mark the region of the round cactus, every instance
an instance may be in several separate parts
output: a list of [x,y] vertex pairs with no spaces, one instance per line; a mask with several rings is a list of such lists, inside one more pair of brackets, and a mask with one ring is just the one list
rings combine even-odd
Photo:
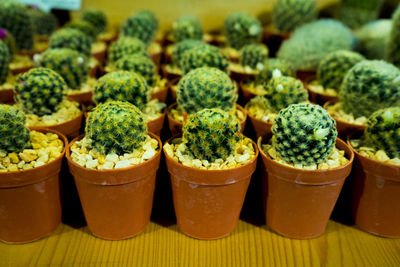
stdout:
[[13,106],[2,104],[0,104],[0,130],[1,134],[0,143],[0,150],[7,153],[14,152],[21,152],[23,149],[28,147],[30,142],[30,132],[26,125],[26,117],[24,113],[20,110]]
[[237,100],[236,88],[227,74],[215,68],[203,67],[191,71],[182,78],[178,84],[177,97],[177,102],[180,109],[189,114],[192,114],[206,108],[218,108],[227,111],[231,111],[234,107]]
[[118,70],[132,71],[137,73],[144,77],[148,85],[148,86],[152,87],[156,85],[157,77],[157,68],[153,60],[146,56],[138,54],[131,55],[125,56],[118,60],[115,64],[115,68]]
[[196,159],[205,160],[212,162],[218,159],[226,159],[233,154],[236,145],[240,139],[240,126],[236,118],[228,113],[218,109],[205,109],[188,116],[187,122],[183,126],[183,140],[189,150]]
[[62,76],[64,80],[67,84],[70,89],[79,89],[83,83],[87,80],[90,68],[89,63],[87,57],[75,50],[70,49],[66,48],[60,48],[56,49],[51,49],[47,50],[36,58],[35,63],[36,67],[42,67],[51,69],[55,71]]
[[376,110],[388,107],[400,105],[400,87],[399,83],[400,75],[400,70],[391,64],[377,60],[364,60],[356,65],[348,71],[343,81],[339,94],[339,98],[343,111],[349,114],[353,114],[356,118],[363,116],[368,117]]
[[50,69],[44,68],[34,68],[18,77],[14,90],[16,94],[16,102],[20,103],[25,112],[42,116],[54,113],[57,107],[64,99],[66,95],[67,85],[61,75]]
[[58,22],[56,17],[53,14],[45,12],[37,8],[31,8],[33,9],[29,9],[28,13],[33,22],[33,26],[36,34],[41,35],[49,36],[50,35],[55,31],[58,26]]
[[108,58],[109,62],[114,63],[118,60],[124,56],[129,55],[137,54],[148,55],[146,46],[142,41],[137,38],[131,37],[121,37],[116,41],[111,44],[108,54]]
[[15,39],[6,29],[0,28],[0,41],[7,45],[10,54],[11,60],[16,53],[17,47],[16,49],[16,44]]
[[93,149],[97,150],[100,154],[105,155],[112,153],[119,155],[122,155],[126,153],[131,153],[143,145],[147,137],[147,124],[143,114],[137,107],[130,103],[118,101],[109,101],[94,108],[93,111],[88,113],[88,116],[85,129],[86,137],[92,140],[91,145]]
[[289,61],[273,58],[267,60],[263,63],[264,67],[257,75],[255,79],[256,84],[261,84],[266,83],[272,78],[274,69],[275,70],[279,70],[283,76],[295,76],[296,72],[292,65],[288,62]]
[[90,38],[80,31],[75,29],[67,28],[56,31],[50,36],[49,43],[49,48],[53,49],[56,48],[69,48],[77,51],[89,57],[91,56],[91,42]]
[[343,0],[337,14],[339,20],[341,20],[345,24],[351,28],[358,28],[363,25],[369,22],[378,18],[382,4],[383,4],[383,0]]
[[228,63],[227,58],[222,54],[219,48],[209,45],[205,45],[203,46],[199,46],[188,50],[183,54],[181,59],[179,63],[180,68],[185,74],[194,69],[202,67],[212,67],[217,68],[223,71],[227,71]]
[[288,33],[292,32],[296,28],[306,23],[313,21],[317,19],[318,12],[315,0],[278,0],[275,5],[272,12],[272,19],[275,26],[280,32]]
[[104,103],[110,100],[126,101],[131,103],[141,109],[147,104],[150,99],[150,92],[148,88],[147,84],[144,78],[140,75],[134,72],[122,71],[117,71],[105,75],[100,78],[97,82],[94,89],[94,100],[97,104]]
[[80,31],[90,38],[92,42],[96,40],[97,36],[97,31],[95,27],[90,23],[86,21],[82,20],[75,20],[68,22],[65,26],[65,28],[69,28],[78,30]]
[[12,34],[16,41],[17,48],[20,50],[32,50],[34,42],[34,28],[32,22],[28,13],[28,8],[22,4],[16,2],[8,1],[3,1],[0,4],[0,28],[4,28],[8,30]]
[[86,21],[92,24],[96,30],[96,33],[99,34],[105,31],[107,26],[107,18],[105,14],[102,10],[94,8],[90,8],[83,11],[82,18],[82,20]]
[[390,157],[395,158],[400,158],[400,107],[392,107],[388,108],[382,109],[373,113],[368,119],[365,131],[365,138],[366,144],[370,145],[375,148],[384,150]]
[[336,123],[325,109],[317,105],[304,103],[302,104],[294,104],[280,111],[272,126],[272,134],[273,132],[272,144],[278,154],[285,162],[307,166],[324,162],[331,153],[335,145],[337,136]]
[[325,88],[330,88],[338,91],[345,76],[348,71],[356,64],[366,59],[360,54],[355,52],[343,50],[338,50],[340,51],[333,52],[329,54],[325,57],[321,61],[317,70],[317,78],[320,84]]
[[151,11],[142,10],[125,20],[125,21],[121,27],[121,32],[123,36],[135,37],[139,39],[148,45],[152,42],[155,37],[156,33],[158,29],[158,22],[153,13],[149,12]]
[[236,49],[241,49],[245,45],[253,43],[259,43],[262,38],[262,26],[260,22],[257,18],[245,13],[239,12],[234,12],[227,17],[224,22],[224,29],[230,46]]
[[6,82],[9,72],[9,67],[11,59],[11,58],[7,45],[0,41],[0,85]]
[[364,55],[369,59],[385,59],[388,47],[389,47],[390,32],[392,27],[392,20],[388,19],[380,19],[369,23],[360,28],[356,33],[357,39],[358,40],[357,47],[357,51]]
[[265,45],[261,44],[248,44],[250,45],[243,46],[243,47],[240,51],[240,64],[243,66],[248,66],[253,69],[262,70],[264,67],[264,63],[265,61],[268,57],[268,49]]
[[390,33],[389,44],[387,54],[388,61],[392,63],[397,66],[400,66],[400,13],[400,4],[399,6],[395,11],[392,16],[392,25]]
[[172,50],[172,52],[171,59],[173,64],[179,67],[179,63],[181,59],[183,54],[187,51],[191,49],[199,46],[206,45],[203,41],[190,39],[187,39],[175,44]]
[[172,28],[172,35],[175,42],[179,42],[187,39],[191,39],[202,40],[203,36],[203,31],[202,26],[200,21],[197,17],[193,16],[186,15],[179,18],[173,23]]

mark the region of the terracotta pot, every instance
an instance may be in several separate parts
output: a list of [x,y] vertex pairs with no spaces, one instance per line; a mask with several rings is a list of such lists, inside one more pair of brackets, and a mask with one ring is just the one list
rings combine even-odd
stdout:
[[59,174],[63,157],[68,144],[67,140],[61,133],[47,129],[38,129],[39,132],[47,133],[49,132],[57,134],[64,144],[64,149],[61,155],[56,159],[42,166],[28,170],[5,173],[0,173],[0,205],[1,209],[0,224],[0,240],[5,243],[16,244],[28,243],[49,235],[56,230],[61,221],[61,204],[59,180]]
[[100,64],[103,64],[105,62],[107,53],[107,49],[106,44],[103,50],[97,51],[91,54],[91,56],[95,58]]
[[309,81],[312,77],[316,77],[316,71],[314,70],[297,70],[296,74],[296,78],[302,81],[303,82]]
[[115,32],[111,35],[107,35],[99,38],[99,41],[106,43],[108,47],[112,42],[113,42],[117,40],[118,38],[118,34],[119,33]]
[[327,102],[336,102],[338,101],[338,97],[336,96],[332,96],[313,91],[309,86],[310,82],[314,81],[317,78],[314,76],[310,76],[307,80],[303,82],[305,88],[307,89],[309,96],[310,101],[316,104],[323,106]]
[[157,135],[158,136],[160,136],[161,132],[162,129],[164,124],[165,118],[167,112],[168,111],[164,110],[163,114],[156,119],[152,120],[147,123],[148,131],[153,133]]
[[251,74],[242,72],[238,72],[234,70],[230,70],[230,76],[231,78],[239,83],[242,83],[250,80],[254,80],[255,76],[256,76],[255,74]]
[[256,168],[258,152],[256,145],[253,143],[257,155],[248,163],[240,167],[224,170],[203,170],[182,165],[174,160],[164,151],[167,167],[170,174],[174,206],[178,226],[183,233],[189,236],[200,239],[214,239],[221,238],[230,234],[234,229],[238,222],[240,213],[251,177]]
[[252,125],[255,131],[256,135],[256,141],[259,137],[263,137],[271,134],[272,123],[266,122],[262,120],[258,119],[253,116],[248,112],[248,114],[247,114],[250,119]]
[[161,69],[163,76],[164,77],[170,81],[178,79],[179,79],[183,76],[180,74],[174,73],[169,71],[167,67],[166,69],[166,65],[162,65],[161,68]]
[[84,91],[86,92],[81,92],[72,94],[68,94],[67,99],[68,100],[77,102],[83,105],[94,105],[93,98],[93,91]]
[[299,239],[306,239],[320,236],[324,232],[330,216],[346,178],[350,173],[354,155],[351,149],[341,140],[337,139],[336,145],[339,149],[344,150],[349,162],[345,165],[328,170],[302,170],[283,165],[273,160],[262,151],[262,138],[258,138],[258,146],[262,159],[266,169],[264,185],[266,214],[266,221],[268,226],[276,232],[287,237]]
[[14,103],[14,95],[12,87],[11,89],[1,89],[0,92],[0,103],[3,103],[10,104]]
[[247,88],[246,84],[242,82],[240,82],[239,87],[240,87],[242,102],[244,103],[248,103],[253,97],[258,96],[249,90]]
[[89,76],[94,78],[98,78],[103,72],[102,68],[99,62],[98,62],[93,66],[91,68],[89,74]]
[[[178,135],[182,133],[182,122],[179,121],[173,118],[172,113],[171,115],[170,110],[176,108],[177,104],[178,103],[174,103],[167,108],[167,115],[169,128],[172,134],[172,136]],[[245,128],[246,124],[247,116],[247,112],[244,108],[239,105],[236,105],[236,108],[240,110],[244,115],[244,119],[240,122],[241,132],[243,132]]]
[[153,61],[157,66],[160,65],[161,61],[162,54],[162,50],[158,51],[160,52],[155,52],[151,53],[151,55],[150,56]]
[[[172,82],[171,83],[170,87],[171,97],[173,101],[176,101],[177,95],[177,91],[178,85],[177,87],[177,82]],[[179,82],[180,78],[176,79],[175,80],[175,81],[178,80]]]
[[70,140],[78,136],[80,133],[81,124],[82,124],[83,113],[79,113],[81,114],[79,115],[73,119],[66,122],[55,125],[38,126],[28,127],[32,130],[38,130],[44,128],[49,129],[60,132],[61,133],[66,136]]
[[15,76],[19,74],[24,73],[28,71],[34,67],[33,64],[32,65],[22,66],[20,67],[16,67],[10,68],[11,73]]
[[88,227],[95,236],[105,239],[114,240],[119,240],[132,237],[142,232],[150,221],[150,217],[152,206],[156,174],[160,161],[162,144],[158,136],[151,133],[148,134],[159,142],[159,151],[154,157],[143,163],[125,168],[109,170],[96,170],[85,168],[72,161],[70,157],[70,149],[74,142],[82,138],[83,136],[78,137],[71,142],[66,154],[70,171],[74,177]]
[[164,89],[161,90],[156,92],[152,92],[151,95],[151,99],[158,99],[158,101],[162,103],[166,103],[167,98],[169,90],[169,85],[166,85]]
[[268,47],[269,51],[269,57],[275,57],[277,52],[284,41],[290,38],[290,34],[284,33],[280,33],[275,30],[274,30],[269,27],[267,27],[263,29],[263,43]]
[[[352,212],[355,223],[359,228],[369,233],[383,237],[400,238],[400,166],[385,163],[374,160],[367,157],[363,156],[354,149],[353,149],[355,156],[355,165],[354,180],[352,194]],[[348,145],[351,146],[349,140],[353,137],[360,137],[362,133],[359,131],[349,136]]]

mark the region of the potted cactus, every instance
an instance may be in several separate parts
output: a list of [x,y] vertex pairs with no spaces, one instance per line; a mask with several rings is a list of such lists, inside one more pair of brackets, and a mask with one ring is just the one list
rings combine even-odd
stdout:
[[98,105],[111,100],[126,101],[132,103],[141,110],[146,121],[150,132],[160,135],[164,122],[166,113],[163,109],[167,106],[163,103],[161,103],[156,99],[150,100],[151,93],[145,78],[136,72],[122,71],[116,71],[102,76],[97,82],[94,88],[93,100]]
[[240,212],[251,177],[256,167],[258,152],[254,142],[239,133],[240,126],[236,118],[227,112],[220,109],[204,109],[189,115],[184,125],[182,138],[173,138],[164,145],[164,152],[171,181],[175,211],[179,228],[185,234],[198,239],[215,239],[229,235],[234,229],[238,221]]
[[188,15],[185,15],[180,17],[175,21],[174,21],[172,25],[172,29],[171,33],[173,42],[176,43],[180,42],[186,39],[204,40],[203,39],[203,31],[202,27],[201,22],[197,17]]
[[50,69],[46,68],[35,68],[27,72],[18,76],[14,89],[16,106],[25,112],[27,117],[27,125],[32,129],[43,127],[61,132],[69,138],[73,138],[79,135],[79,131],[81,126],[82,116],[82,112],[79,108],[79,103],[66,100],[67,85],[61,75]]
[[356,52],[342,50],[332,52],[324,57],[318,66],[316,80],[315,77],[310,77],[311,80],[305,81],[305,85],[310,95],[310,100],[315,103],[322,105],[326,102],[331,101],[338,101],[338,94],[343,80],[347,72],[356,64],[366,59],[360,54]]
[[14,80],[13,82],[13,78],[10,74],[10,70],[11,54],[10,56],[9,50],[6,44],[1,41],[0,42],[0,103],[8,103],[13,102],[13,91],[12,91]]
[[101,10],[96,8],[90,8],[83,11],[81,19],[88,22],[93,25],[95,29],[98,36],[97,38],[100,42],[104,42],[108,45],[117,39],[117,32],[114,30],[108,29],[108,23],[106,14]]
[[279,70],[275,70],[272,78],[266,83],[264,85],[265,94],[263,95],[257,96],[251,100],[245,107],[256,134],[256,138],[270,134],[272,125],[280,110],[287,107],[292,104],[296,104],[306,102],[308,101],[308,94],[301,81],[289,76],[283,76]]
[[399,28],[400,24],[400,4],[396,9],[392,16],[392,23],[391,25],[387,49],[387,54],[386,56],[389,62],[393,64],[398,67],[400,66],[400,50],[398,45],[400,41],[400,32]]
[[340,6],[336,15],[338,19],[351,28],[356,29],[378,18],[380,13],[380,10],[383,4],[384,0],[365,0],[361,1],[347,0],[342,0]]
[[349,136],[348,143],[352,147],[355,154],[355,168],[352,195],[352,211],[354,220],[356,225],[363,230],[373,234],[386,237],[399,238],[400,234],[399,224],[400,224],[400,157],[400,106],[381,109],[374,112],[368,119],[364,132],[360,131],[356,132]]
[[50,35],[57,29],[58,25],[58,23],[57,19],[52,13],[46,12],[36,7],[35,7],[28,9],[28,14],[32,21],[35,35],[34,38],[40,42],[47,42]]
[[346,137],[351,132],[355,130],[363,130],[366,124],[367,118],[376,110],[387,107],[396,106],[400,105],[400,89],[399,84],[400,70],[391,64],[384,61],[376,60],[365,60],[358,63],[348,71],[342,83],[339,93],[339,102],[326,102],[325,107],[334,118],[336,120],[338,129],[340,136]]
[[7,243],[26,243],[34,241],[52,233],[61,222],[61,203],[60,198],[59,175],[67,141],[63,135],[52,130],[45,129],[30,131],[26,126],[26,117],[22,111],[12,106],[0,104],[0,126],[3,137],[0,141],[0,187],[2,192],[0,196],[0,205],[2,209],[2,215],[0,219],[0,241]]
[[72,141],[67,152],[67,158],[70,171],[74,177],[85,216],[89,229],[94,235],[105,239],[116,240],[128,238],[136,235],[143,231],[150,220],[156,174],[159,165],[162,145],[159,137],[151,133],[147,133],[147,128],[145,116],[137,107],[128,102],[109,101],[96,107],[93,111],[89,113],[85,130],[86,135],[78,137]]
[[145,44],[139,39],[135,37],[120,37],[114,42],[110,46],[108,52],[108,59],[106,69],[105,67],[106,72],[111,72],[114,67],[115,62],[122,58],[124,56],[132,55],[137,54],[148,55],[147,49]]
[[345,179],[350,173],[354,155],[350,148],[342,141],[337,138],[337,132],[335,123],[326,110],[317,105],[305,103],[301,104],[293,104],[280,111],[272,126],[272,138],[258,138],[258,146],[265,167],[263,191],[267,225],[277,232],[287,237],[301,239],[311,238],[321,235],[324,231]]
[[232,114],[240,122],[241,130],[244,131],[247,116],[246,111],[236,103],[238,97],[236,87],[227,74],[217,68],[203,67],[192,70],[181,79],[178,85],[177,96],[177,103],[170,106],[167,111],[168,121],[169,127],[173,135],[178,134],[182,132],[182,124],[186,116],[197,112],[206,108],[219,108]]

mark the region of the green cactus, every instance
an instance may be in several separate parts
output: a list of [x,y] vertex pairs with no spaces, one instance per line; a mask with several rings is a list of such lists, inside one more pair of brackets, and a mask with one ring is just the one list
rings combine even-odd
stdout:
[[324,162],[330,155],[335,145],[337,136],[336,123],[325,109],[317,105],[303,103],[301,104],[293,104],[280,111],[272,126],[272,134],[273,132],[272,144],[278,154],[285,162],[307,166]]
[[28,8],[22,4],[15,2],[7,1],[3,1],[0,5],[0,28],[4,28],[8,30],[12,34],[16,41],[17,48],[20,50],[32,50],[34,42],[34,30],[32,22],[28,13]]
[[388,107],[400,105],[400,87],[399,83],[400,75],[400,70],[391,64],[384,61],[374,60],[364,60],[356,65],[348,71],[343,81],[339,94],[342,110],[349,114],[353,114],[357,118],[363,116],[368,117],[376,110]]
[[397,66],[400,66],[400,13],[400,4],[399,6],[395,11],[392,16],[392,25],[390,33],[388,50],[387,53],[387,60]]
[[272,58],[265,61],[263,70],[260,71],[255,78],[255,83],[257,84],[261,84],[266,83],[272,78],[274,69],[275,70],[279,70],[280,71],[282,75],[287,76],[292,76],[292,77],[296,75],[296,72],[292,65],[288,61],[275,58]]
[[49,49],[62,48],[69,48],[77,51],[89,57],[91,56],[91,42],[90,38],[80,31],[75,29],[67,28],[56,31],[50,36],[49,43]]
[[86,21],[90,23],[95,27],[97,35],[105,31],[107,26],[107,18],[105,14],[102,10],[94,8],[90,8],[83,11],[82,18],[82,20]]
[[290,62],[296,70],[316,70],[321,60],[329,53],[340,50],[351,50],[355,45],[355,38],[348,27],[337,21],[330,19],[320,19],[318,21],[306,24],[300,27],[294,31],[290,39],[284,41],[279,50],[277,56],[279,59],[283,59]]
[[44,68],[35,68],[27,72],[18,76],[16,84],[14,88],[16,102],[20,104],[23,109],[26,113],[34,114],[38,116],[42,116],[51,114],[55,112],[57,107],[64,99],[66,95],[67,85],[61,75],[50,69]]
[[262,38],[262,27],[260,21],[255,17],[245,13],[241,12],[234,12],[227,17],[224,22],[224,28],[228,42],[230,46],[236,49],[240,49],[244,46],[248,44],[255,43],[259,43]]
[[123,36],[135,37],[139,39],[148,45],[152,42],[156,35],[158,28],[158,22],[153,13],[149,12],[151,11],[142,10],[125,20],[121,27],[121,32]]
[[0,130],[1,134],[0,143],[0,150],[7,153],[14,152],[21,152],[25,148],[29,147],[30,143],[30,132],[26,125],[26,117],[24,113],[20,110],[13,106],[2,104],[0,104]]
[[358,28],[363,25],[378,18],[382,4],[383,4],[383,0],[343,0],[341,5],[338,11],[338,19],[351,28]]
[[218,159],[226,160],[229,156],[233,154],[236,145],[240,139],[240,127],[239,123],[235,117],[224,111],[219,109],[204,109],[188,116],[187,122],[183,126],[183,141],[186,145],[188,149],[196,159],[205,160],[212,162]]
[[9,72],[9,67],[11,60],[11,58],[7,45],[0,41],[0,85],[6,82]]
[[131,71],[135,72],[145,78],[146,82],[147,82],[148,86],[152,87],[156,85],[157,79],[157,68],[153,60],[146,56],[138,54],[131,55],[125,56],[118,60],[115,64],[115,69],[123,71]]
[[33,22],[33,26],[36,34],[40,35],[49,36],[55,31],[58,26],[58,22],[56,17],[53,14],[45,12],[37,8],[31,8],[33,9],[29,9],[28,13],[30,17]]
[[48,68],[53,70],[62,76],[64,80],[67,84],[70,89],[79,89],[83,83],[87,80],[90,68],[88,58],[84,55],[75,50],[70,49],[66,48],[59,48],[55,49],[51,49],[47,50],[43,53],[35,58],[35,66],[40,67]]
[[63,27],[68,28],[75,29],[80,31],[90,38],[93,43],[96,40],[97,36],[97,29],[90,23],[84,20],[74,20],[69,22]]
[[129,102],[133,104],[142,110],[150,99],[150,92],[146,82],[144,78],[140,75],[134,72],[122,71],[117,71],[105,75],[98,79],[94,89],[94,100],[96,104],[104,103],[110,100],[125,101]]
[[118,40],[112,43],[109,49],[108,55],[108,59],[109,63],[113,64],[124,56],[136,54],[148,55],[147,49],[145,44],[140,40],[138,38],[130,37],[120,37]]
[[306,23],[311,22],[317,19],[318,11],[315,0],[278,0],[275,5],[272,11],[272,19],[275,26],[280,32],[289,33],[296,29],[298,27]]
[[367,123],[364,135],[366,144],[378,149],[384,150],[390,158],[400,158],[400,107],[391,107],[376,111],[369,117]]
[[320,84],[325,88],[330,88],[339,91],[342,82],[347,72],[355,65],[365,59],[361,54],[355,52],[343,50],[338,50],[340,51],[333,52],[329,54],[325,57],[321,61],[317,70],[317,78]]
[[147,124],[143,114],[137,107],[130,103],[118,101],[109,101],[95,107],[91,113],[89,111],[85,129],[86,137],[92,139],[91,147],[103,155],[114,153],[118,155],[122,155],[126,153],[131,153],[143,145],[147,137]]
[[249,44],[249,45],[242,46],[244,47],[240,50],[240,64],[243,66],[248,66],[253,69],[262,70],[264,67],[264,63],[265,61],[268,57],[268,49],[265,45],[261,44]]
[[219,48],[209,45],[205,45],[203,46],[199,46],[188,50],[183,54],[181,59],[179,65],[184,74],[185,74],[194,69],[202,67],[212,67],[217,68],[223,71],[227,71],[228,63],[227,58],[223,55]]
[[227,111],[231,111],[235,106],[237,99],[236,88],[227,74],[216,68],[204,67],[192,70],[181,79],[178,85],[177,98],[178,107],[183,111],[192,114],[206,108],[218,108]]
[[190,39],[186,39],[177,43],[173,46],[171,58],[173,64],[176,66],[180,67],[179,64],[181,63],[179,63],[184,53],[189,50],[196,47],[206,45],[203,41]]
[[189,39],[202,40],[203,36],[203,31],[202,26],[200,21],[197,17],[188,15],[184,16],[182,16],[175,21],[172,26],[172,34],[174,42],[180,42],[184,40]]
[[11,60],[16,53],[17,47],[16,49],[16,44],[15,39],[6,29],[0,28],[0,40],[7,45],[10,54]]

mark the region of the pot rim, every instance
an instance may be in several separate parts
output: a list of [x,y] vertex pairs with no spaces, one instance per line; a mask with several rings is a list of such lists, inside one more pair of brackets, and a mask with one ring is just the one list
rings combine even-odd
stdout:
[[[332,117],[336,122],[344,125],[349,127],[361,129],[365,129],[365,125],[359,124],[350,123],[340,119],[332,116]],[[336,103],[340,101],[329,100],[331,101],[327,101],[323,106],[324,109],[327,110],[327,106],[332,105],[334,103]]]
[[65,122],[58,124],[49,125],[37,126],[32,126],[28,127],[29,129],[34,130],[40,129],[42,128],[59,127],[65,126],[67,124],[71,123],[73,121],[77,120],[81,120],[83,117],[83,113],[85,113],[81,110],[80,114],[74,118]]

